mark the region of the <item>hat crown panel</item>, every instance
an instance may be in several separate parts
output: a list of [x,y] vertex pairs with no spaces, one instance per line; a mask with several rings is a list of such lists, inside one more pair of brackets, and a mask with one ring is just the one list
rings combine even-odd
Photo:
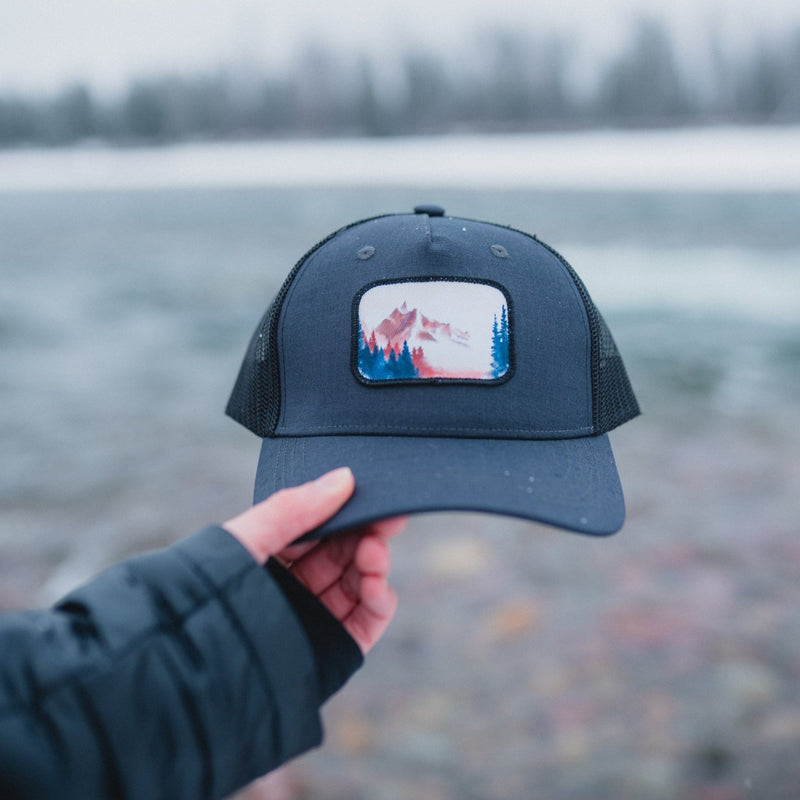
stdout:
[[[400,216],[379,219],[344,230],[312,253],[297,272],[283,300],[276,332],[281,400],[275,435],[365,434],[453,436],[508,438],[552,438],[584,436],[592,433],[591,332],[585,306],[570,273],[552,253],[526,234],[487,224],[454,219]],[[502,385],[450,384],[364,386],[355,379],[351,367],[353,340],[352,310],[354,298],[373,282],[448,279],[468,281],[491,281],[504,288],[512,306],[515,367],[513,376]],[[356,256],[367,246],[375,249],[368,260]],[[497,258],[497,246],[505,250],[508,257]]]

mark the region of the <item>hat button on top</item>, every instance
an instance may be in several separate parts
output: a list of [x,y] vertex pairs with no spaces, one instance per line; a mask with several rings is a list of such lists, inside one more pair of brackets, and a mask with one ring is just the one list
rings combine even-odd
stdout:
[[445,209],[437,205],[422,204],[415,206],[414,211],[415,214],[425,214],[432,217],[444,217]]

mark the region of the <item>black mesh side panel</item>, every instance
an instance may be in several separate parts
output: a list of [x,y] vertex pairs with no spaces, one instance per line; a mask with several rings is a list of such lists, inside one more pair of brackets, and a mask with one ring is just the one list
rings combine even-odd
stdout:
[[277,332],[282,305],[292,283],[303,264],[322,246],[343,231],[380,217],[373,217],[349,224],[332,233],[316,244],[296,263],[260,322],[249,344],[236,381],[226,407],[226,414],[262,438],[273,436],[279,420],[281,392]]
[[270,381],[270,368],[265,362],[265,355],[269,350],[269,340],[273,317],[277,317],[276,305],[280,293],[264,315],[250,341],[237,378],[226,407],[226,414],[262,438],[268,436],[275,426],[279,410],[279,399],[280,395],[278,381]]
[[632,389],[624,364],[611,335],[599,311],[595,307],[596,321],[598,329],[598,353],[593,371],[594,411],[594,428],[599,433],[604,433],[622,424],[640,413],[639,406]]
[[638,415],[640,410],[622,360],[609,330],[580,278],[571,266],[558,252],[537,238],[532,237],[562,262],[574,281],[585,306],[590,327],[592,387],[593,395],[593,427],[595,435],[605,433]]

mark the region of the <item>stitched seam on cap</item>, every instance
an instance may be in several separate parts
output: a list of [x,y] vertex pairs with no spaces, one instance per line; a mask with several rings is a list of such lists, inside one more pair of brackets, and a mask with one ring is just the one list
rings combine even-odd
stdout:
[[583,321],[585,333],[584,374],[588,374],[588,381],[586,381],[586,400],[590,413],[590,428],[594,431],[595,423],[595,404],[594,399],[595,391],[592,359],[593,333],[589,320],[585,301],[573,277],[574,272],[565,260],[554,250],[537,239],[533,239],[538,243],[542,244],[549,255],[567,273],[568,281],[576,301],[577,306]]
[[433,432],[444,435],[450,433],[507,433],[511,434],[526,433],[534,433],[539,435],[550,434],[587,434],[592,432],[592,426],[584,426],[576,428],[554,429],[518,428],[454,427],[445,428],[438,426],[425,427],[415,426],[382,425],[378,426],[361,425],[358,430],[353,430],[351,425],[304,425],[302,432],[296,432],[286,429],[277,434],[278,438],[289,437],[297,437],[301,438],[305,435],[314,435],[309,432],[318,432],[347,430],[352,435],[356,436],[374,433],[385,433],[390,430],[413,432]]
[[283,455],[284,443],[281,439],[279,446],[277,456],[274,461],[273,482],[269,494],[273,493],[279,485],[279,468],[283,461]]
[[421,215],[416,215],[422,218],[423,224],[425,228],[428,245],[433,245],[433,237],[432,228],[430,222],[430,217],[426,214]]

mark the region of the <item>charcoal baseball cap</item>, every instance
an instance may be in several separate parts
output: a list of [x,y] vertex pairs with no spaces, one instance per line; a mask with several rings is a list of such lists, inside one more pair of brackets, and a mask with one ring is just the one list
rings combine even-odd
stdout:
[[536,237],[510,227],[447,216],[438,206],[418,206],[413,213],[384,215],[347,225],[315,245],[293,268],[254,332],[225,412],[263,439],[254,490],[256,503],[282,488],[298,485],[336,467],[348,465],[357,479],[354,495],[341,511],[309,536],[320,537],[400,514],[445,510],[489,512],[531,520],[586,534],[609,535],[622,527],[626,506],[607,432],[640,413],[623,363],[606,325],[577,274],[561,255]]

